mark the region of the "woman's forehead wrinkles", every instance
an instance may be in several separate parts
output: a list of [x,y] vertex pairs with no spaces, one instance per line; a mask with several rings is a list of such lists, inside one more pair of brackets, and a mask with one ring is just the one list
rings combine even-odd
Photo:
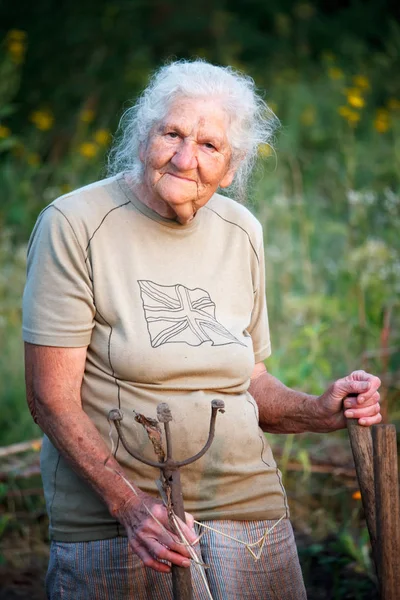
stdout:
[[183,132],[189,130],[190,130],[191,126],[187,118],[186,120],[183,116],[174,118],[169,116],[162,122],[161,127],[164,129],[171,129],[178,130]]
[[206,118],[207,117],[199,117],[198,126],[198,134],[203,137],[208,137],[213,139],[222,143],[226,137],[226,128],[222,124],[218,126],[209,123]]
[[187,136],[194,134],[201,136],[202,138],[207,137],[211,138],[221,143],[227,138],[226,127],[210,124],[205,116],[199,116],[199,118],[193,122],[192,118],[181,115],[174,116],[168,115],[160,125],[159,129],[163,131],[173,130],[182,135]]

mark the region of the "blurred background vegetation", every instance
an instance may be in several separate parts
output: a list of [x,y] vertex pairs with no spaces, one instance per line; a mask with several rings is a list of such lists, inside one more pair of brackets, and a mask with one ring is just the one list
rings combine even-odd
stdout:
[[[217,64],[229,64],[250,74],[283,124],[275,140],[276,154],[268,147],[260,148],[260,159],[247,203],[264,225],[267,263],[267,291],[274,353],[268,364],[271,371],[292,387],[318,393],[335,378],[361,366],[381,376],[386,420],[399,423],[400,351],[400,31],[398,3],[387,0],[312,1],[272,0],[192,0],[188,5],[176,0],[93,0],[62,2],[21,0],[16,3],[0,2],[0,251],[0,446],[35,438],[39,433],[25,408],[21,336],[21,297],[25,274],[25,250],[30,231],[41,208],[61,194],[105,175],[106,156],[121,114],[147,82],[148,73],[168,59],[202,57]],[[315,560],[330,568],[351,564],[373,580],[355,480],[339,481],[327,473],[314,474],[311,466],[319,458],[328,464],[347,463],[349,455],[345,434],[330,436],[275,436],[272,440],[284,471],[297,530],[312,538],[303,553],[304,568],[311,578]],[[359,581],[347,597],[342,578],[328,575],[331,598],[372,598]],[[6,500],[0,528],[8,529],[10,507]],[[8,498],[11,484],[8,478],[0,493]],[[300,471],[289,471],[292,460],[301,466]]]

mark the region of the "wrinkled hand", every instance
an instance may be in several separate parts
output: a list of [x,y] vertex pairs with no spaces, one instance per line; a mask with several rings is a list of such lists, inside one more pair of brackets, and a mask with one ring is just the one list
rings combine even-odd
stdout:
[[380,411],[380,395],[378,391],[381,382],[379,378],[362,370],[356,370],[346,377],[338,380],[330,386],[326,392],[319,399],[320,405],[325,413],[327,418],[332,425],[331,430],[340,428],[346,426],[346,418],[351,418],[358,419],[358,423],[363,426],[370,426],[381,422],[382,418]]
[[[140,491],[138,497],[134,497],[127,501],[116,516],[126,529],[130,547],[140,558],[146,566],[163,573],[170,572],[172,567],[162,562],[158,562],[162,559],[181,567],[190,567],[190,555],[187,548],[171,530],[169,523],[167,510],[159,500]],[[197,536],[193,529],[194,521],[192,515],[185,513],[187,523],[185,524],[178,518],[182,531],[189,543],[196,542]],[[151,511],[155,518],[150,515],[145,506]]]

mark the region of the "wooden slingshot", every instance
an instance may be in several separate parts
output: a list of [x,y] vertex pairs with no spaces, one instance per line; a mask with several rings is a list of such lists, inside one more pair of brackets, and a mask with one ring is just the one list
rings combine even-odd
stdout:
[[[211,413],[209,433],[208,438],[203,448],[194,456],[181,461],[174,461],[172,457],[172,444],[169,423],[172,419],[171,412],[167,403],[160,403],[157,408],[157,414],[158,422],[163,423],[166,443],[166,455],[163,449],[161,439],[161,433],[157,421],[147,418],[142,415],[136,415],[135,420],[143,425],[147,431],[156,453],[159,458],[159,462],[149,460],[138,453],[127,441],[120,425],[124,415],[120,409],[114,409],[109,412],[108,418],[114,424],[121,442],[126,451],[133,457],[143,463],[160,469],[162,493],[170,515],[174,514],[186,523],[179,469],[196,461],[202,457],[210,447],[214,437],[217,412],[224,412],[224,401],[215,399],[211,403]],[[173,594],[174,600],[192,600],[192,590],[190,569],[172,565],[172,572]]]
[[347,426],[353,454],[365,516],[370,537],[373,558],[375,565],[379,586],[381,600],[397,600],[400,596],[400,530],[399,489],[396,429],[394,425],[380,424],[369,427],[360,426],[356,419],[347,419]]

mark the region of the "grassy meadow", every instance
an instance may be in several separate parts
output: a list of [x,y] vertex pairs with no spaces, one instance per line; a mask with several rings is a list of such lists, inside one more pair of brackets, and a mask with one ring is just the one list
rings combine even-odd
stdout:
[[[282,122],[273,147],[260,147],[259,163],[249,192],[248,206],[263,223],[265,235],[267,290],[273,351],[267,368],[289,386],[318,394],[333,380],[359,367],[375,372],[382,378],[385,419],[400,424],[400,89],[393,75],[400,51],[399,32],[394,32],[386,50],[357,55],[352,62],[325,50],[316,62],[305,62],[301,68],[247,68],[261,89],[266,89],[266,100]],[[104,176],[106,156],[116,125],[115,114],[107,114],[107,106],[92,106],[90,95],[83,97],[78,110],[70,111],[61,125],[51,101],[39,103],[15,129],[13,125],[20,106],[15,101],[22,81],[24,60],[29,48],[26,32],[17,29],[9,31],[3,41],[0,68],[0,277],[0,447],[38,437],[40,433],[32,421],[25,404],[23,376],[23,350],[21,338],[21,299],[25,274],[25,252],[30,231],[41,208],[61,194]],[[363,598],[365,582],[357,579],[360,572],[373,581],[368,542],[355,478],[332,475],[331,471],[315,473],[312,468],[314,462],[351,468],[351,458],[345,432],[332,435],[272,436],[272,443],[278,453],[289,494],[296,529],[309,540],[302,555],[303,568],[310,579],[316,559],[331,573],[332,598]],[[341,573],[352,564],[353,596],[347,596]],[[7,494],[7,481],[0,484],[0,499]],[[4,518],[0,513],[0,537]]]

